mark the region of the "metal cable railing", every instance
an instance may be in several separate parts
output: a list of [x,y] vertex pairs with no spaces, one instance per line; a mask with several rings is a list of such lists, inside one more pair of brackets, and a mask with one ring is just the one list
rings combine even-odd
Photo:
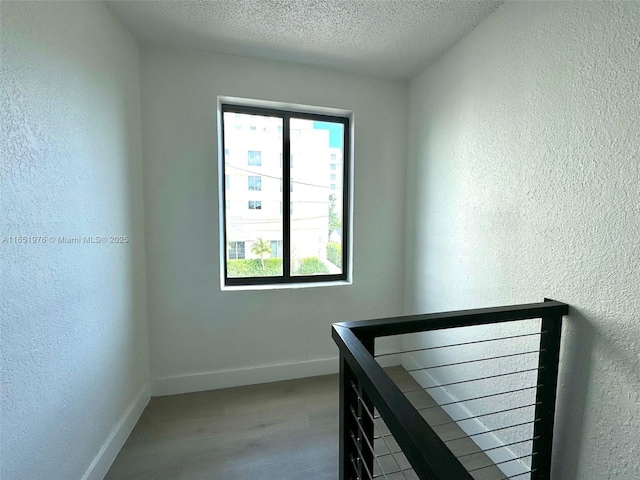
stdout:
[[[413,480],[418,479],[451,480],[461,479],[490,480],[542,480],[549,479],[561,321],[568,312],[568,305],[546,300],[544,303],[336,324],[333,328],[333,336],[340,349],[341,383],[341,402],[340,475],[342,480],[367,479]],[[376,338],[403,334],[400,350],[375,354]],[[412,334],[437,330],[444,333],[413,339]],[[487,325],[497,326],[499,334],[478,331]],[[514,330],[511,326],[520,321],[533,331]],[[457,332],[452,342],[450,332],[461,327],[474,327]],[[385,370],[382,365],[396,365]]]
[[[473,476],[481,475],[485,478],[505,478],[530,476],[530,467],[522,462],[529,462],[535,455],[532,451],[532,434],[521,437],[505,431],[535,424],[534,409],[542,404],[531,399],[524,401],[516,397],[514,401],[507,398],[513,390],[450,401],[434,401],[428,392],[435,389],[446,391],[446,387],[461,386],[481,381],[490,382],[498,378],[520,375],[538,370],[538,356],[544,349],[535,349],[529,344],[534,340],[538,341],[542,331],[517,335],[510,335],[458,343],[407,349],[375,355],[376,360],[387,359],[395,354],[398,364],[402,364],[402,355],[410,357],[427,353],[433,357],[437,349],[440,359],[434,361],[424,360],[424,365],[412,368],[401,368],[387,373],[391,378],[406,377],[413,379],[416,375],[437,371],[442,375],[455,381],[441,382],[434,385],[424,383],[413,391],[419,391],[434,404],[428,407],[413,404],[420,413],[436,409],[444,419],[427,422]],[[458,379],[460,375],[455,371],[464,368],[482,372],[480,368],[497,363],[508,371],[470,378]],[[478,450],[470,453],[457,451],[455,442],[462,442],[472,438]],[[472,405],[472,401],[492,398],[493,410]],[[542,386],[535,383],[519,388],[520,396]],[[514,371],[510,360],[523,361],[533,368],[519,368]],[[487,349],[485,344],[491,344],[492,354],[476,358]],[[486,442],[500,437],[510,433],[497,445]],[[532,419],[518,422],[513,421],[513,417],[520,418],[524,416]],[[514,352],[514,342],[520,342],[523,348]],[[486,426],[480,431],[472,432],[469,427]],[[463,412],[451,413],[452,404]],[[485,384],[474,387],[485,391],[489,387]],[[457,435],[446,434],[446,430],[456,430]],[[483,326],[470,327],[478,333]],[[505,424],[505,417],[512,417]],[[404,394],[409,389],[401,388]],[[494,424],[491,429],[486,424]],[[470,349],[473,353],[469,359]]]

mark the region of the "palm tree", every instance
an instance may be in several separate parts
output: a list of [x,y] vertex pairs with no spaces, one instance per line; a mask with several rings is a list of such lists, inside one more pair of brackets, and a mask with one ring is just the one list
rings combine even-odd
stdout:
[[263,270],[265,268],[264,259],[264,255],[271,253],[271,247],[269,242],[262,239],[262,237],[258,237],[256,241],[254,241],[251,247],[251,252],[254,254],[259,256],[261,261],[262,266]]

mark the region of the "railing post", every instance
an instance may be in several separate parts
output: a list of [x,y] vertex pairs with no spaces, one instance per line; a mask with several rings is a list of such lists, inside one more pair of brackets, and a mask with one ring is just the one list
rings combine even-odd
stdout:
[[540,336],[540,345],[538,379],[538,388],[536,394],[536,402],[535,415],[534,432],[531,480],[549,480],[551,473],[552,447],[556,397],[562,321],[562,315],[556,316],[542,316],[541,332],[545,332]]
[[[339,458],[340,480],[351,480],[367,478],[369,472],[373,473],[374,455],[369,446],[374,444],[374,423],[363,404],[367,407],[369,412],[374,413],[374,405],[362,388],[344,357],[340,355],[340,378],[339,409],[340,423]],[[374,352],[375,338],[361,340],[362,344],[373,356]],[[354,444],[352,436],[359,440],[357,448]],[[360,425],[353,415],[351,408],[356,412]],[[351,459],[356,459],[355,466]],[[356,385],[357,390],[352,387]]]
[[[371,451],[367,444],[374,446],[374,422],[362,405],[359,405],[358,413],[361,420],[362,430],[368,441],[363,440],[361,450],[363,454],[363,460],[369,472],[374,473],[374,452]],[[371,355],[375,358],[375,337],[369,337],[360,339],[364,347],[368,350]],[[374,413],[374,405],[364,390],[360,386],[359,393],[362,401],[366,406],[372,416]],[[365,477],[361,476],[361,478],[367,478]]]
[[339,480],[350,480],[358,478],[358,473],[351,462],[351,458],[358,458],[358,453],[351,439],[351,434],[358,431],[358,427],[351,413],[350,408],[358,409],[358,404],[357,395],[351,385],[356,382],[354,374],[342,354],[340,355],[339,415]]

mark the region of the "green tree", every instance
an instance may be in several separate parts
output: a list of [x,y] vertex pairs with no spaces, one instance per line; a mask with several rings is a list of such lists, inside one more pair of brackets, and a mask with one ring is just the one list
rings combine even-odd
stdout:
[[261,261],[262,266],[263,270],[265,268],[264,259],[264,255],[271,253],[271,247],[269,242],[261,238],[263,237],[258,237],[256,241],[254,241],[251,247],[251,252],[254,254],[259,256]]
[[328,234],[330,238],[332,232],[341,227],[341,225],[339,216],[336,210],[336,197],[334,194],[330,194],[329,199],[329,215]]

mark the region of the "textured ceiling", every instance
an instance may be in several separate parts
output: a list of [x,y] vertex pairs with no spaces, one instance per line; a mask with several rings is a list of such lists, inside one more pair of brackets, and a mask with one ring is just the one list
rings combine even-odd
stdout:
[[143,42],[205,49],[218,52],[338,68],[385,77],[408,78],[419,71],[462,38],[504,1],[502,0],[463,1],[399,0],[157,0],[108,1],[107,5],[129,30]]

